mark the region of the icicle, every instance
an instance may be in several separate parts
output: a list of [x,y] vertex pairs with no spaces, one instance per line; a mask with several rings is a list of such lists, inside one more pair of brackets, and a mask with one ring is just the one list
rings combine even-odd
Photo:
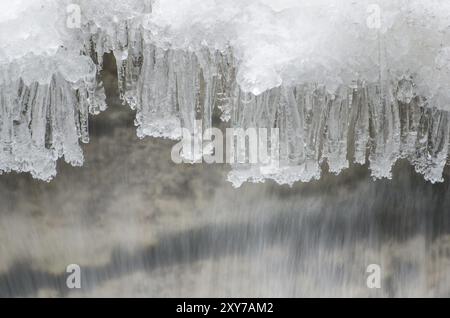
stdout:
[[[367,20],[367,2],[343,1],[337,10],[332,1],[288,1],[282,5],[260,0],[249,0],[242,8],[239,1],[209,1],[199,2],[168,0],[163,1],[75,0],[69,2],[80,7],[79,25],[70,27],[61,16],[67,13],[68,0],[24,0],[22,5],[0,16],[0,171],[30,172],[36,178],[49,180],[56,174],[56,161],[62,157],[72,165],[81,165],[84,159],[78,142],[89,142],[88,116],[106,110],[105,96],[98,72],[102,68],[104,53],[113,53],[116,59],[120,97],[136,112],[137,135],[142,138],[147,136],[180,139],[184,127],[193,135],[212,127],[214,113],[231,127],[245,130],[253,127],[270,136],[270,129],[277,129],[276,139],[267,137],[267,148],[277,145],[276,165],[256,164],[233,165],[229,178],[237,186],[248,180],[258,182],[268,179],[287,184],[318,179],[325,161],[331,173],[339,173],[353,163],[368,164],[374,178],[391,178],[393,166],[398,159],[407,159],[430,182],[439,182],[448,157],[449,137],[448,109],[450,82],[450,48],[441,44],[449,41],[447,5],[440,1],[425,2],[414,0],[402,5],[383,0],[378,2],[386,16],[380,25]],[[194,161],[202,154],[184,153],[187,158]],[[22,23],[22,16],[27,17],[31,24]],[[248,151],[242,145],[239,154]],[[30,36],[30,41],[24,40],[24,35]]]

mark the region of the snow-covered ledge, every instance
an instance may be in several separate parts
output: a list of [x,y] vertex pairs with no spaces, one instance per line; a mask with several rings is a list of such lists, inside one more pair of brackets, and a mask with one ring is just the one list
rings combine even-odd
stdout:
[[228,177],[236,186],[246,181],[262,181],[269,177],[283,184],[320,178],[320,164],[326,160],[331,171],[337,173],[349,166],[349,161],[364,164],[367,159],[374,178],[390,177],[393,164],[400,158],[408,159],[430,182],[440,182],[449,151],[450,71],[450,2],[445,0],[382,0],[378,1],[326,0],[303,1],[293,0],[151,0],[14,0],[0,3],[0,172],[30,172],[33,177],[49,181],[56,173],[56,161],[61,157],[71,164],[82,165],[83,157],[79,142],[88,142],[88,116],[106,109],[104,93],[98,75],[104,53],[113,52],[117,60],[120,91],[124,101],[137,110],[137,135],[178,139],[181,126],[192,130],[195,119],[201,119],[205,127],[211,127],[213,112],[220,112],[230,126],[244,128],[256,127],[279,128],[282,169],[265,173],[253,166],[235,168]]

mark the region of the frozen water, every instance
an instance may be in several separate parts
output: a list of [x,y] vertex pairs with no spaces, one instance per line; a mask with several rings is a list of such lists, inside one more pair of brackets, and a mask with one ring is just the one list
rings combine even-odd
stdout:
[[[195,120],[201,119],[205,128],[211,127],[214,113],[221,112],[221,118],[235,128],[280,128],[281,168],[274,170],[255,166],[234,168],[228,178],[237,186],[246,181],[262,181],[268,178],[287,184],[320,178],[322,162],[327,162],[331,172],[339,173],[352,162],[363,164],[368,160],[374,178],[391,177],[391,168],[399,158],[406,158],[431,182],[442,182],[442,172],[448,158],[450,95],[450,2],[443,0],[358,1],[236,0],[155,0],[151,1],[61,0],[16,0],[0,5],[0,171],[25,171],[40,179],[49,180],[56,174],[56,160],[61,157],[71,164],[81,165],[84,159],[78,141],[88,142],[88,116],[106,109],[102,87],[97,73],[101,68],[104,53],[112,52],[116,58],[121,96],[135,111],[138,137],[152,136],[179,139],[182,126],[193,131]],[[77,11],[69,8],[79,8],[79,25],[68,24],[69,19],[77,20]]]

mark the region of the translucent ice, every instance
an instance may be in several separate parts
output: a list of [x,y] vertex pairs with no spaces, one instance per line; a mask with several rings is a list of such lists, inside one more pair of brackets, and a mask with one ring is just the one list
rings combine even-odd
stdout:
[[[257,166],[235,167],[228,177],[236,186],[247,180],[261,181],[269,177],[283,184],[320,178],[321,163],[327,162],[331,172],[338,173],[352,162],[364,164],[367,159],[374,178],[390,177],[393,164],[400,158],[408,159],[429,181],[439,182],[448,157],[450,96],[450,2],[445,0],[381,0],[377,1],[327,0],[302,1],[294,0],[146,0],[15,0],[0,3],[0,171],[30,171],[35,177],[48,180],[55,175],[56,160],[60,157],[73,164],[81,164],[83,160],[78,141],[88,142],[88,115],[105,109],[103,92],[97,76],[105,53],[113,52],[117,62],[120,93],[124,101],[137,110],[136,121],[138,135],[179,139],[182,127],[193,130],[195,121],[201,119],[205,129],[212,125],[212,116],[216,112],[233,127],[280,128],[280,167],[276,170]],[[70,18],[80,25],[67,24]]]
[[80,54],[81,43],[78,33],[67,28],[65,18],[67,1],[34,0],[2,1],[0,5],[0,164],[0,172],[19,171],[30,172],[34,177],[49,181],[56,173],[56,160],[61,157],[73,165],[82,165],[83,155],[78,141],[88,142],[88,111],[95,112],[105,108],[101,87],[97,82],[97,68],[91,59]]

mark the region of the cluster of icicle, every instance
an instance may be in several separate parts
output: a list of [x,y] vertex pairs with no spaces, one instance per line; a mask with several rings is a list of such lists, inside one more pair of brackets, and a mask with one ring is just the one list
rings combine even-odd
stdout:
[[[73,165],[83,165],[83,156],[79,143],[89,142],[88,117],[106,109],[104,92],[98,76],[104,53],[113,52],[116,57],[120,92],[124,102],[137,111],[136,122],[138,136],[164,137],[176,140],[181,138],[181,126],[194,131],[195,120],[202,120],[204,129],[211,127],[213,114],[217,113],[230,127],[247,128],[280,128],[280,167],[276,171],[263,169],[258,165],[235,165],[228,178],[236,187],[247,181],[257,182],[272,179],[281,184],[320,179],[322,163],[326,162],[331,172],[338,174],[351,163],[368,164],[374,178],[390,178],[393,165],[400,159],[407,159],[429,182],[441,182],[448,156],[450,129],[446,90],[450,76],[450,50],[438,42],[449,40],[449,20],[434,16],[435,20],[425,21],[443,2],[433,0],[428,7],[413,1],[423,13],[419,21],[414,20],[412,6],[398,0],[409,21],[385,21],[388,30],[363,30],[359,35],[351,32],[357,18],[348,20],[346,13],[354,10],[352,1],[338,1],[336,23],[345,16],[345,31],[339,42],[329,38],[330,53],[315,54],[326,49],[322,40],[334,35],[333,26],[327,27],[322,23],[330,17],[309,17],[321,22],[311,28],[324,35],[304,40],[316,46],[309,53],[304,46],[291,46],[297,39],[285,31],[299,26],[288,12],[296,1],[286,0],[277,5],[270,5],[270,0],[250,0],[240,8],[239,1],[231,0],[227,6],[213,0],[177,2],[170,0],[138,1],[37,0],[43,4],[65,18],[67,6],[77,4],[83,14],[81,28],[61,31],[57,28],[53,37],[61,37],[50,49],[44,45],[31,52],[16,50],[32,39],[0,40],[0,71],[0,172],[30,172],[34,178],[50,181],[56,174],[56,161],[61,158]],[[419,30],[429,39],[430,52],[414,52]],[[397,33],[406,38],[405,30],[392,31],[404,24],[416,29],[416,33],[409,31],[410,39],[398,45]],[[365,47],[351,46],[361,35],[374,36]],[[321,6],[332,2],[323,0],[308,6],[309,14],[317,13]],[[14,20],[0,17],[0,26],[10,24]],[[286,53],[273,52],[272,41]],[[247,30],[267,25],[267,34],[262,30]],[[439,33],[432,41],[426,31]],[[364,28],[366,21],[363,13],[361,25],[354,28]],[[389,51],[389,41],[395,42],[396,48]],[[336,4],[332,4],[329,12],[336,12]],[[424,60],[422,67],[417,66],[421,56]],[[245,35],[236,36],[236,27]],[[345,62],[346,52],[353,57]],[[386,37],[390,27],[393,37]],[[31,0],[16,0],[27,4]],[[447,4],[439,10],[450,9]]]

